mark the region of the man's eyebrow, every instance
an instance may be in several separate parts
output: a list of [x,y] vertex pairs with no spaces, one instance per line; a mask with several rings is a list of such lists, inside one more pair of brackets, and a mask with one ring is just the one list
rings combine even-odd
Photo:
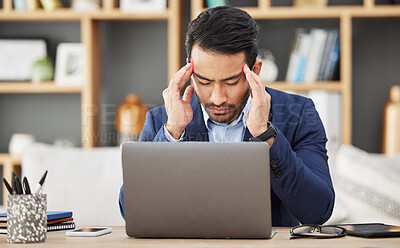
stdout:
[[[239,72],[239,73],[235,75],[221,80],[222,81],[228,81],[234,79],[235,79],[241,76],[242,72]],[[195,76],[199,78],[200,79],[201,79],[208,81],[213,82],[216,80],[212,80],[202,76],[195,72],[194,71]]]

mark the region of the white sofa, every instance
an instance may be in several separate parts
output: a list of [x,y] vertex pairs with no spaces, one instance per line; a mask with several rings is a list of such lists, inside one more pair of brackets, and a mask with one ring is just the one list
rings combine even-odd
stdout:
[[330,165],[331,173],[336,195],[335,206],[331,217],[327,224],[348,223],[379,222],[390,224],[400,225],[400,154],[395,156],[388,156],[380,154],[371,154],[350,145],[342,145],[335,157],[335,162]]
[[72,210],[75,223],[80,226],[120,226],[124,225],[124,221],[120,215],[119,209],[118,198],[119,190],[122,184],[122,173],[120,147],[87,149],[77,148],[63,148],[39,143],[35,143],[23,154],[22,163],[22,175],[27,177],[32,188],[34,188],[45,171],[48,170],[48,174],[43,189],[47,196],[48,206],[48,210]]

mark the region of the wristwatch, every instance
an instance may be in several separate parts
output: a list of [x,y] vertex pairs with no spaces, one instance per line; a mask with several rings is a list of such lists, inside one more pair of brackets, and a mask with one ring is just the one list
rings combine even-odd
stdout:
[[277,135],[277,131],[273,123],[269,121],[268,124],[268,128],[265,132],[260,135],[259,136],[250,138],[249,141],[256,142],[264,142],[268,140],[273,137],[276,137]]

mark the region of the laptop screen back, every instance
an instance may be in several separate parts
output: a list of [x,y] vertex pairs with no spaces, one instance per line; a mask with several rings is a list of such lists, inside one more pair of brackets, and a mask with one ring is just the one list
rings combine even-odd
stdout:
[[270,238],[271,232],[269,157],[268,145],[263,142],[223,143],[196,142],[174,143],[164,143],[141,142],[137,143],[125,143],[122,147],[122,156],[124,187],[124,204],[127,235],[134,237],[191,238]]

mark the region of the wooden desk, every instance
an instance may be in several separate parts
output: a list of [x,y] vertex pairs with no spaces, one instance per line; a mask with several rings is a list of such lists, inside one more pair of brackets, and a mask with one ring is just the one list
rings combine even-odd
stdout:
[[277,233],[271,240],[243,240],[221,239],[139,239],[131,238],[126,235],[124,227],[113,227],[113,233],[98,237],[65,237],[65,231],[49,232],[45,243],[27,244],[9,244],[6,240],[6,235],[0,233],[0,248],[10,247],[14,248],[19,247],[59,247],[113,247],[133,247],[137,248],[144,247],[148,248],[157,247],[175,248],[178,247],[200,247],[204,248],[211,247],[215,248],[222,247],[263,247],[313,247],[317,248],[340,247],[400,247],[400,238],[374,239],[367,239],[347,236],[342,238],[321,240],[309,239],[299,239],[289,240],[289,228],[277,228]]

